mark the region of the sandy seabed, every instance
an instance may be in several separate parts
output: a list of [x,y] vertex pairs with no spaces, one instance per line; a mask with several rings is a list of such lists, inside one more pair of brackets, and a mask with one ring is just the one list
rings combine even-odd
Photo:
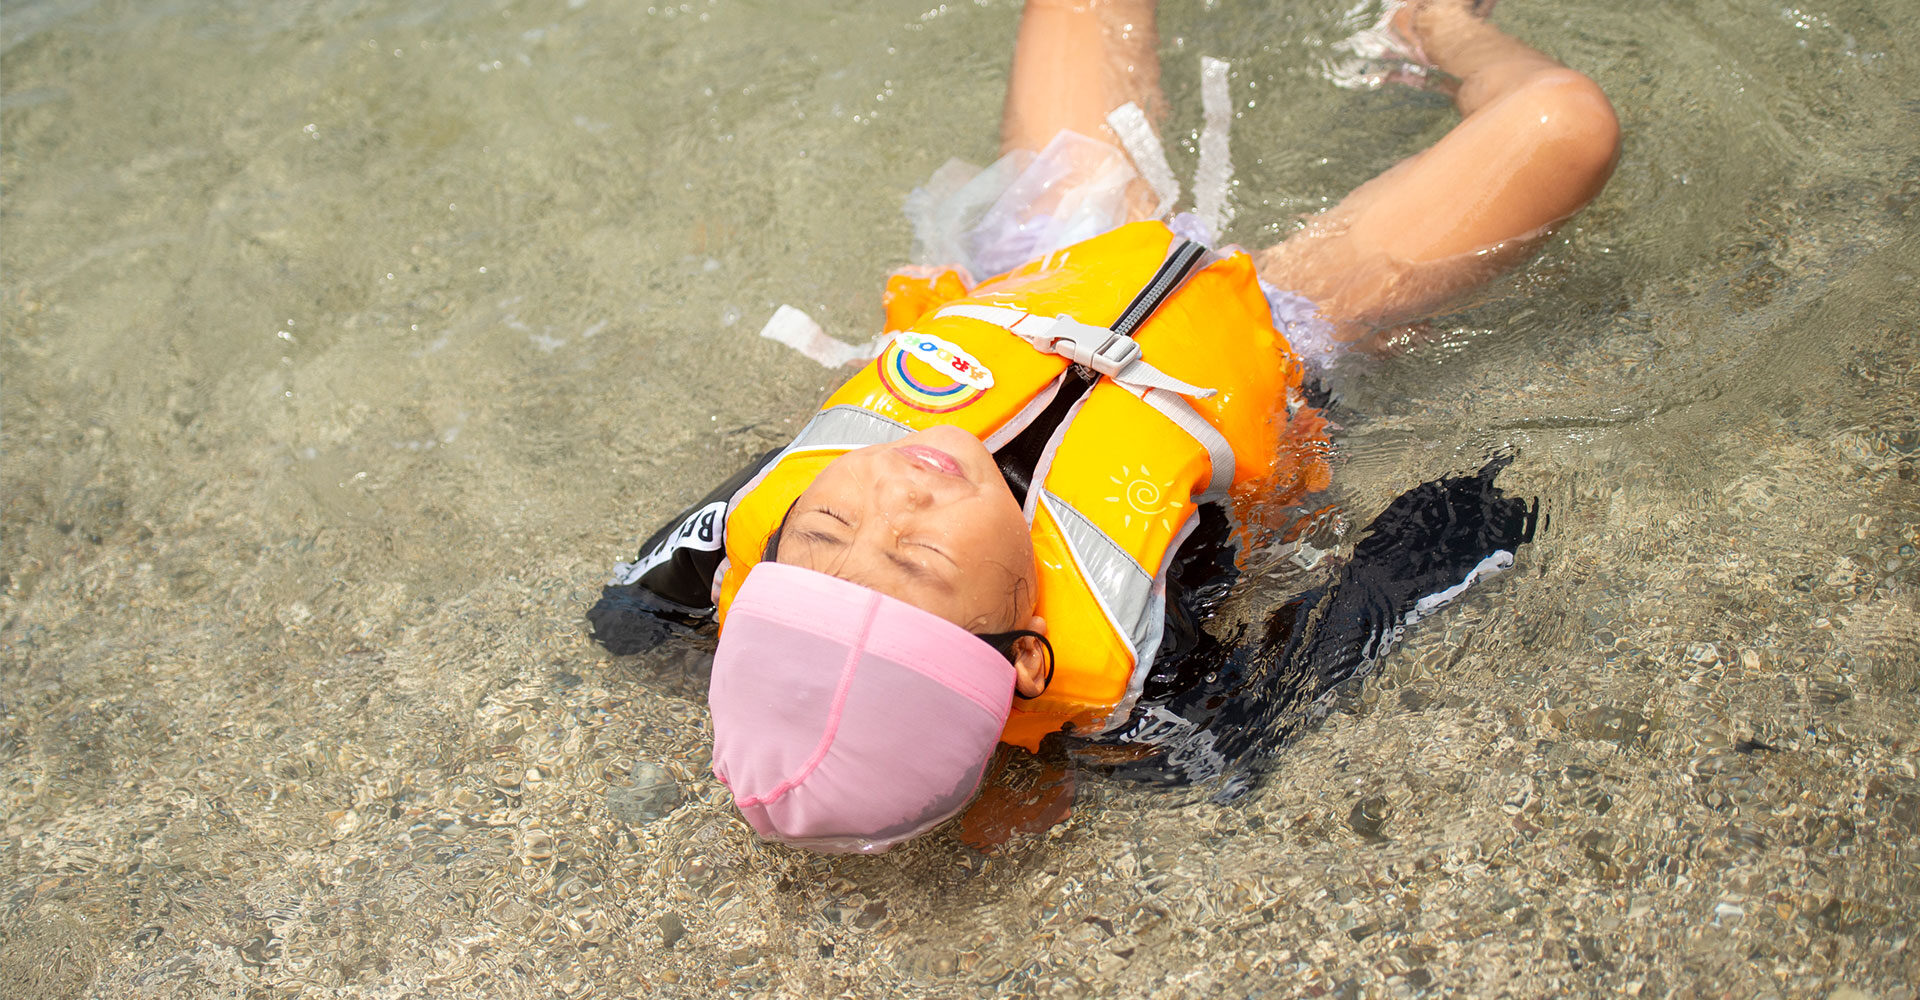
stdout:
[[[708,772],[703,643],[613,660],[586,640],[580,616],[609,568],[650,528],[802,421],[836,376],[754,333],[780,302],[798,305],[850,340],[876,321],[879,275],[908,251],[900,199],[950,155],[990,160],[1014,4],[586,3],[10,3],[0,19],[0,447],[0,997],[1408,996],[1915,997],[1920,844],[1920,482],[1920,144],[1912,93],[1920,21],[1903,0],[1796,7],[1708,0],[1641,5],[1508,0],[1497,21],[1597,78],[1620,107],[1627,147],[1612,186],[1526,269],[1435,325],[1437,337],[1402,358],[1329,372],[1341,404],[1336,503],[1359,524],[1404,488],[1512,450],[1508,487],[1540,498],[1550,523],[1513,570],[1415,629],[1234,803],[1083,774],[1072,818],[984,855],[942,831],[879,858],[822,858],[755,841]],[[1327,46],[1369,15],[1289,1],[1170,6],[1161,17],[1175,169],[1192,170],[1201,53],[1233,62],[1236,240],[1256,246],[1446,129],[1446,101],[1404,88],[1352,94],[1326,83]],[[1259,559],[1238,611],[1254,615],[1301,581]]]

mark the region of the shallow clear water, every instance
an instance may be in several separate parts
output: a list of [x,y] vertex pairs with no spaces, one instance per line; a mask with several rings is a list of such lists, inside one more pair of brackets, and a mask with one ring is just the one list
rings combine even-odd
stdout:
[[[805,418],[834,375],[754,332],[783,301],[851,340],[876,322],[879,276],[910,249],[899,200],[948,156],[990,160],[1014,3],[701,3],[47,2],[0,6],[0,317],[5,321],[0,631],[0,995],[8,997],[938,995],[1809,995],[1913,997],[1919,890],[1920,426],[1918,15],[1906,0],[1818,4],[1507,0],[1495,20],[1597,78],[1619,106],[1627,148],[1611,187],[1525,270],[1437,325],[1443,336],[1404,358],[1335,371],[1343,425],[1336,500],[1360,523],[1401,489],[1513,448],[1509,486],[1540,497],[1552,523],[1513,571],[1420,627],[1236,804],[1082,776],[1072,819],[985,856],[941,833],[879,858],[817,858],[753,841],[707,773],[703,649],[611,661],[584,639],[579,615],[608,568],[648,529]],[[1328,44],[1367,19],[1325,2],[1172,4],[1161,16],[1176,172],[1191,173],[1202,53],[1234,62],[1237,241],[1257,244],[1442,132],[1452,119],[1436,95],[1327,86]],[[1278,569],[1243,601],[1282,599],[1294,581]],[[632,784],[665,768],[665,802]]]

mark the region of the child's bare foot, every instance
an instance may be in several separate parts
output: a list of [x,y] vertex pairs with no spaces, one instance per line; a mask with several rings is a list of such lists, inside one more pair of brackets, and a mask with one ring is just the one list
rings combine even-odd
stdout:
[[1428,67],[1439,67],[1433,55],[1439,47],[1445,46],[1465,23],[1484,21],[1490,14],[1497,0],[1409,0],[1388,11],[1383,23],[1385,30],[1404,47],[1410,60]]
[[1374,89],[1387,83],[1453,92],[1452,82],[1437,78],[1432,71],[1438,64],[1432,54],[1431,41],[1437,35],[1451,35],[1458,20],[1477,22],[1487,17],[1497,0],[1386,0],[1384,12],[1375,24],[1333,44],[1332,48],[1358,58],[1328,65],[1328,77],[1334,84],[1351,89]]
[[1503,32],[1486,20],[1496,0],[1411,0],[1389,14],[1381,29],[1413,53],[1414,59],[1446,76],[1428,75],[1426,87],[1448,93],[1465,116],[1546,71],[1560,68],[1559,63]]

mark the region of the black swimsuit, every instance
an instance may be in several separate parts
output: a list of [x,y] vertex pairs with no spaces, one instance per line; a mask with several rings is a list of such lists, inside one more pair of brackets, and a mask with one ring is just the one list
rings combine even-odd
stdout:
[[[1201,505],[1196,528],[1181,545],[1166,577],[1165,634],[1138,701],[1125,725],[1076,745],[1119,743],[1151,745],[1156,751],[1116,765],[1101,758],[1081,761],[1151,781],[1184,783],[1230,776],[1216,794],[1230,798],[1251,784],[1250,764],[1286,739],[1310,713],[1302,711],[1330,688],[1366,669],[1410,622],[1448,601],[1485,572],[1511,563],[1513,551],[1534,537],[1538,505],[1504,494],[1493,480],[1510,459],[1500,456],[1472,475],[1427,482],[1399,496],[1363,531],[1350,559],[1338,566],[1330,583],[1292,597],[1257,626],[1239,626],[1223,637],[1203,627],[1239,577],[1231,521],[1219,504]],[[741,470],[645,541],[634,563],[622,564],[588,615],[593,637],[616,655],[635,654],[713,624],[712,585],[724,559],[723,532],[729,501],[744,485],[780,453],[776,448]],[[1034,421],[994,454],[1009,488],[1023,503],[1046,442],[1095,379],[1075,371]]]

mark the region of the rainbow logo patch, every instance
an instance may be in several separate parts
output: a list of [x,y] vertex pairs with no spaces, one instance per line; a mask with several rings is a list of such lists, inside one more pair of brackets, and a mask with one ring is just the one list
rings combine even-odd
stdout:
[[969,405],[994,384],[991,371],[958,346],[940,338],[912,331],[902,331],[895,336],[878,360],[877,369],[883,385],[894,398],[914,409],[929,413],[948,413]]

